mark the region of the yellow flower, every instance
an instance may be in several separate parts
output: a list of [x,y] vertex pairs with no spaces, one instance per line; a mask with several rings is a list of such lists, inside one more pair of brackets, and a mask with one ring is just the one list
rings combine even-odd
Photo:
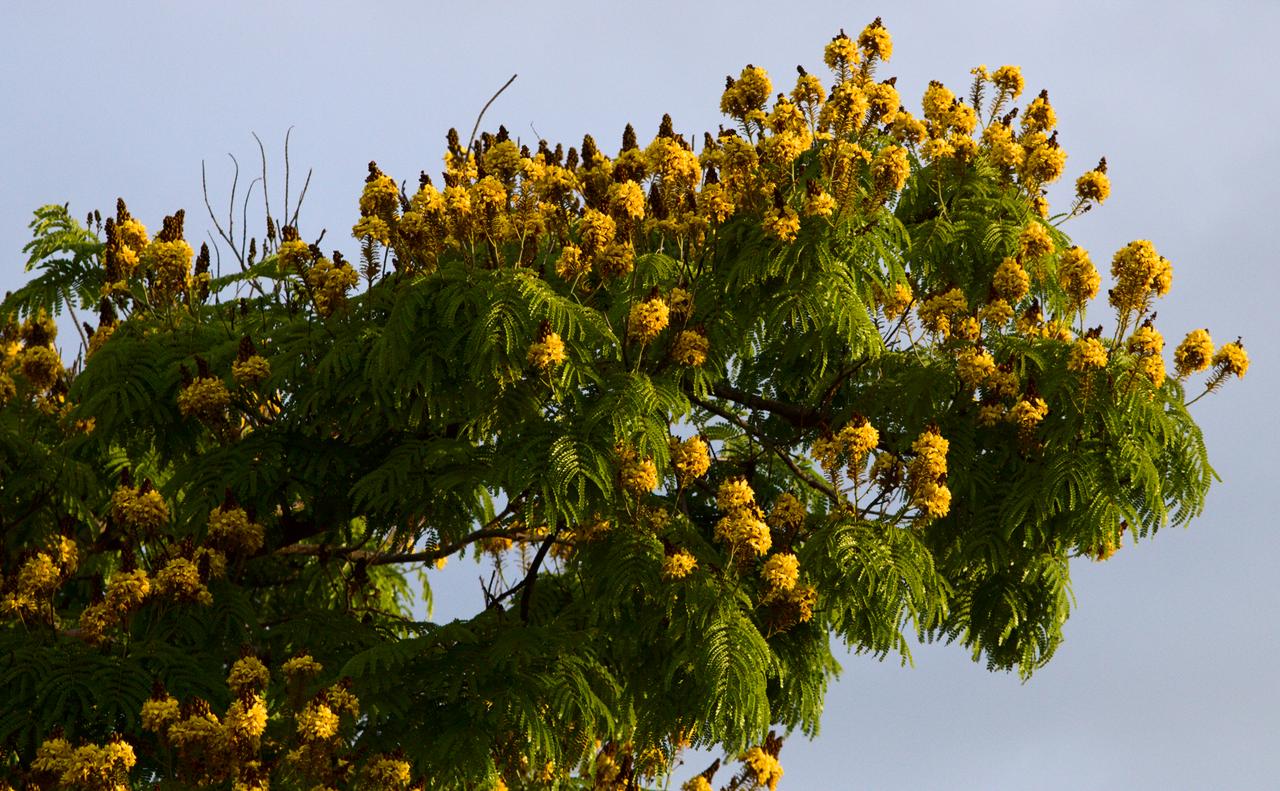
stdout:
[[565,347],[561,338],[557,333],[552,331],[547,333],[541,339],[531,344],[527,353],[528,363],[542,371],[546,371],[563,362],[566,358]]
[[208,520],[208,539],[232,552],[251,554],[261,548],[264,540],[264,526],[251,521],[243,508],[237,507],[224,508],[216,506],[210,513]]
[[185,558],[175,558],[167,563],[155,577],[155,588],[158,593],[180,600],[187,600],[196,602],[206,606],[212,603],[212,597],[201,581],[198,569],[192,561]]
[[225,721],[225,727],[228,733],[234,740],[242,742],[252,742],[262,735],[267,722],[267,711],[264,699],[261,694],[254,694],[248,700],[238,699],[233,702],[228,710]]
[[247,656],[239,659],[232,665],[227,680],[228,686],[235,695],[239,696],[251,692],[259,692],[265,689],[269,681],[269,672],[263,663],[255,657]]
[[136,610],[144,604],[151,592],[151,583],[145,570],[137,569],[132,571],[120,571],[113,574],[107,586],[105,601],[109,610],[116,615],[123,615]]
[[589,208],[584,214],[578,226],[582,249],[590,255],[602,249],[614,240],[616,233],[616,224],[612,218],[601,212]]
[[698,436],[694,436],[682,441],[672,437],[671,442],[671,462],[676,471],[678,480],[682,485],[705,474],[708,470],[710,465],[710,458],[707,444]]
[[913,496],[913,502],[928,518],[939,518],[945,516],[949,511],[951,500],[951,492],[946,485],[937,481],[923,481],[916,489]]
[[933,478],[939,478],[945,475],[947,470],[946,461],[946,456],[949,450],[949,441],[944,438],[935,430],[924,431],[913,443],[912,448],[917,455],[911,466],[911,472],[917,476]]
[[168,727],[179,719],[180,713],[179,702],[171,696],[167,695],[161,699],[152,698],[144,702],[141,711],[141,721],[143,729],[163,735],[167,731]]
[[151,489],[141,493],[134,487],[121,486],[112,495],[112,513],[114,518],[123,524],[147,532],[157,530],[169,522],[169,510],[163,498],[157,490]]
[[1056,127],[1056,114],[1049,101],[1047,90],[1042,92],[1027,106],[1022,115],[1022,126],[1024,133],[1047,132]]
[[771,546],[771,535],[768,525],[761,517],[758,507],[753,506],[734,509],[719,520],[715,528],[715,537],[735,548],[746,547],[751,549],[757,557],[767,553]]
[[954,94],[939,81],[931,80],[926,88],[922,102],[922,106],[925,119],[939,128],[946,128],[956,99]]
[[1066,151],[1058,146],[1045,143],[1038,145],[1023,145],[1024,151],[1024,162],[1020,172],[1025,180],[1035,184],[1049,184],[1060,178],[1064,170],[1067,156]]
[[1063,253],[1058,266],[1058,277],[1063,289],[1071,299],[1073,307],[1079,307],[1097,295],[1100,284],[1100,276],[1089,258],[1087,251],[1077,246],[1072,246]]
[[371,172],[365,184],[359,203],[361,215],[383,217],[391,217],[399,208],[399,190],[393,179],[371,165]]
[[1150,240],[1135,240],[1117,252],[1113,258],[1111,272],[1116,286],[1109,292],[1111,304],[1122,312],[1137,310],[1143,307],[1151,295],[1163,296],[1168,291],[1172,276],[1172,269],[1167,259],[1159,255]]
[[1148,323],[1135,330],[1127,342],[1127,347],[1131,352],[1141,355],[1158,355],[1163,351],[1164,341],[1162,334],[1153,326]]
[[634,181],[628,180],[623,182],[612,184],[609,189],[609,202],[614,211],[621,215],[634,219],[640,219],[644,217],[645,211],[645,196],[642,188]]
[[910,285],[905,283],[896,283],[889,287],[887,291],[877,288],[875,291],[876,297],[886,318],[892,320],[903,313],[911,303],[913,295]]
[[1011,98],[1017,98],[1025,88],[1025,82],[1019,66],[1013,65],[1006,65],[999,68],[991,75],[991,79],[998,89],[1009,94]]
[[979,316],[981,320],[997,328],[1005,326],[1014,315],[1013,307],[1004,299],[998,298],[979,308]]
[[721,483],[717,493],[717,507],[722,511],[731,511],[737,509],[749,507],[755,504],[754,492],[746,481],[740,478],[734,478]]
[[1029,293],[1030,287],[1030,277],[1018,261],[1012,258],[1005,258],[999,265],[994,273],[993,284],[996,291],[1001,297],[1011,303],[1019,301]]
[[1157,387],[1162,386],[1167,377],[1167,374],[1163,358],[1159,355],[1148,355],[1140,358],[1137,364],[1137,370],[1151,381]]
[[198,377],[181,391],[178,397],[178,406],[182,416],[211,420],[221,418],[230,401],[230,395],[223,381],[216,377]]
[[1239,340],[1222,345],[1212,359],[1212,364],[1225,373],[1241,378],[1245,375],[1249,367],[1249,358]]
[[1038,397],[1025,397],[1017,402],[1008,412],[1008,418],[1022,429],[1029,430],[1042,421],[1048,415],[1049,409],[1044,400]]
[[877,187],[891,191],[900,191],[905,184],[910,172],[910,165],[906,149],[900,146],[887,146],[877,153],[872,163],[872,175]]
[[1104,172],[1095,169],[1086,172],[1077,179],[1076,186],[1076,195],[1083,200],[1094,200],[1102,204],[1110,194],[1110,182]]
[[778,553],[769,557],[765,562],[761,570],[761,576],[768,587],[770,595],[787,592],[793,589],[798,581],[799,569],[799,560],[793,553]]
[[1055,248],[1055,244],[1042,223],[1032,221],[1019,235],[1019,254],[1022,259],[1032,261],[1053,252]]
[[945,337],[950,337],[952,330],[952,319],[959,317],[968,311],[968,304],[963,292],[955,287],[942,294],[932,297],[927,300],[919,307],[918,312],[923,326],[927,330]]
[[709,345],[708,339],[697,330],[683,330],[678,335],[672,351],[674,359],[682,365],[693,367],[698,367],[705,363]]
[[575,245],[570,244],[564,246],[555,266],[556,274],[565,280],[571,281],[590,271],[591,265],[589,258],[583,254],[582,249]]
[[895,86],[886,82],[867,84],[862,88],[870,105],[872,115],[881,123],[890,124],[894,122],[902,104],[900,95]]
[[411,767],[407,761],[386,757],[381,757],[371,763],[367,769],[369,776],[379,791],[403,791],[411,781]]
[[820,190],[817,192],[807,196],[805,204],[805,212],[806,216],[814,216],[827,217],[834,213],[837,204],[834,198],[827,192]]
[[283,241],[279,249],[278,256],[280,262],[285,270],[301,270],[310,262],[312,255],[309,244],[296,239]]
[[858,37],[858,45],[867,59],[876,58],[885,61],[891,60],[893,48],[892,40],[888,30],[882,26],[879,16],[863,30]]
[[772,93],[772,84],[765,70],[748,64],[742,71],[736,81],[731,81],[722,96],[720,107],[722,112],[741,120],[746,120],[758,112],[763,116],[762,110]]
[[309,654],[303,654],[291,658],[283,664],[282,670],[286,677],[292,680],[309,678],[317,675],[323,670],[323,666],[319,663]]
[[968,388],[975,389],[983,385],[996,371],[996,365],[994,359],[988,352],[981,350],[966,349],[958,353],[956,358],[957,366],[957,375]]
[[765,215],[763,227],[768,235],[785,243],[794,241],[800,228],[800,220],[798,214],[789,206],[785,206],[780,209],[775,207],[768,210]]
[[623,488],[630,493],[637,496],[651,492],[658,487],[658,476],[655,462],[649,458],[642,458],[633,450],[625,447],[618,449],[620,468],[620,478]]
[[756,782],[760,785],[767,786],[771,791],[775,791],[780,779],[783,774],[783,770],[777,758],[758,747],[752,747],[741,759],[750,770]]
[[805,522],[806,512],[802,503],[792,493],[784,492],[774,502],[767,519],[767,523],[774,527],[792,529],[797,528]]
[[1069,355],[1068,370],[1084,372],[1093,369],[1106,367],[1108,359],[1108,352],[1099,339],[1090,337],[1079,339],[1073,344]]
[[712,785],[703,775],[699,774],[685,782],[681,787],[681,791],[713,791]]
[[1214,349],[1212,340],[1207,329],[1197,329],[1191,331],[1174,351],[1175,369],[1180,377],[1185,377],[1193,373],[1202,371],[1209,367],[1214,356]]
[[844,74],[853,66],[857,64],[859,59],[857,48],[854,42],[841,30],[839,34],[831,39],[824,49],[824,62],[827,67],[837,74]]
[[669,314],[669,308],[660,297],[655,296],[647,300],[635,303],[631,308],[629,316],[629,332],[642,343],[647,343],[655,339],[668,324]]
[[687,577],[697,566],[697,559],[686,550],[681,549],[665,557],[663,563],[663,578],[678,580]]
[[313,701],[307,705],[297,718],[297,732],[302,739],[307,742],[327,741],[337,733],[339,722],[338,716],[324,703]]
[[265,358],[254,353],[242,361],[238,360],[232,363],[232,373],[234,381],[244,386],[253,386],[267,379],[270,375],[270,364]]
[[63,369],[61,359],[56,351],[52,347],[42,345],[25,347],[18,355],[20,371],[31,383],[37,390],[46,391],[54,385]]

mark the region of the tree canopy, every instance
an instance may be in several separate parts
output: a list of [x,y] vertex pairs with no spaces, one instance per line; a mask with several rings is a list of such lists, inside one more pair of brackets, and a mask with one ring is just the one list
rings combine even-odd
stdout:
[[[880,70],[893,43],[878,19],[852,38],[842,32],[824,46],[825,80],[802,69],[787,93],[754,65],[728,80],[720,103],[728,126],[694,139],[665,117],[645,147],[629,125],[614,156],[596,145],[523,144],[504,130],[448,138],[444,173],[408,188],[370,162],[349,258],[303,235],[297,206],[263,204],[264,230],[247,244],[226,224],[220,249],[191,248],[179,210],[153,234],[119,202],[113,216],[77,221],[65,205],[38,209],[26,251],[31,280],[0,304],[0,771],[0,789],[176,789],[641,788],[667,783],[677,756],[690,746],[724,751],[728,765],[676,780],[692,791],[777,787],[783,737],[817,732],[837,641],[863,655],[907,657],[915,640],[954,642],[990,668],[1029,675],[1052,658],[1071,608],[1069,561],[1096,558],[1200,514],[1214,474],[1187,401],[1248,370],[1244,348],[1193,329],[1173,351],[1171,376],[1152,304],[1170,290],[1173,266],[1145,239],[1113,253],[1107,329],[1086,323],[1103,278],[1063,226],[1109,197],[1105,160],[1078,177],[1073,201],[1053,209],[1046,191],[1067,169],[1054,109],[1044,90],[1019,107],[1025,81],[1018,67],[976,68],[966,98],[932,81],[916,117]],[[493,566],[482,613],[444,624],[424,620],[414,595],[451,556],[470,554]],[[59,347],[56,316],[66,313],[79,336]]]

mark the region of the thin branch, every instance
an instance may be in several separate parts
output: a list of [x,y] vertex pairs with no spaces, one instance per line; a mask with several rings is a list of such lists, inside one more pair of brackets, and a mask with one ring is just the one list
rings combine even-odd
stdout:
[[846,501],[831,485],[806,472],[798,466],[788,453],[769,442],[751,428],[750,424],[731,412],[712,403],[703,400],[689,392],[691,402],[703,409],[732,422],[741,428],[764,447],[772,452],[803,482],[826,495],[833,503],[840,504]]
[[292,125],[287,129],[284,144],[285,185],[284,194],[284,211],[283,215],[287,220],[289,216],[289,211],[288,207],[290,187],[290,166],[289,147],[291,132],[293,127]]
[[466,150],[464,154],[464,164],[467,157],[471,152],[472,147],[483,116],[489,107],[507,87],[514,82],[518,75],[514,73],[511,78],[486,102],[479,114],[473,127]]
[[[271,214],[269,202],[269,187],[267,177],[267,163],[264,145],[255,131],[251,133],[258,145],[260,152],[260,157],[262,168],[262,173],[261,180],[263,185],[264,197],[264,206],[267,223],[271,222]],[[266,241],[264,238],[264,258]]]
[[754,410],[765,411],[778,415],[797,428],[808,428],[818,425],[822,417],[816,410],[752,394],[733,387],[723,382],[719,382],[711,389],[716,396]]
[[309,168],[307,176],[304,182],[303,188],[300,194],[293,214],[289,224],[296,228],[299,213],[310,183],[313,170]]

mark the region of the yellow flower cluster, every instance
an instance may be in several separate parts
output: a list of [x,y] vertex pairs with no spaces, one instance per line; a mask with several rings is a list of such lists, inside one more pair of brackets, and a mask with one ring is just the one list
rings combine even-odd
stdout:
[[208,539],[218,546],[224,547],[229,553],[252,554],[262,547],[264,539],[264,529],[262,525],[250,520],[246,511],[238,506],[218,506],[211,511],[208,520]]
[[1037,396],[1028,396],[1021,399],[1012,407],[1008,411],[1007,416],[1021,431],[1026,432],[1033,429],[1048,416],[1049,410],[1048,406],[1044,400]]
[[1055,248],[1054,242],[1042,223],[1034,221],[1029,223],[1019,236],[1019,254],[1023,260],[1032,261],[1052,253]]
[[306,279],[311,291],[316,310],[319,315],[328,318],[346,303],[347,292],[358,284],[359,277],[355,270],[345,261],[340,260],[336,263],[322,256],[307,272]]
[[1249,358],[1240,341],[1238,340],[1222,345],[1212,359],[1212,363],[1216,369],[1226,374],[1233,375],[1239,378],[1245,375],[1249,367]]
[[169,508],[158,491],[148,486],[141,490],[131,486],[119,486],[112,495],[112,516],[118,523],[146,532],[152,532],[159,529],[169,522]]
[[648,343],[655,339],[668,325],[669,319],[669,307],[661,297],[655,295],[646,300],[636,302],[630,309],[628,326],[630,334],[642,343]]
[[22,618],[34,616],[44,608],[49,598],[63,581],[75,570],[78,558],[73,541],[67,546],[68,538],[57,542],[52,554],[40,551],[23,561],[13,582],[13,588],[0,599],[0,615]]
[[653,459],[640,457],[635,450],[624,446],[619,446],[616,450],[619,460],[620,479],[623,488],[632,495],[639,496],[652,492],[658,485],[658,477],[656,465]]
[[772,598],[795,589],[799,576],[799,560],[793,553],[775,553],[766,560],[761,569],[761,577],[767,587],[766,598]]
[[230,393],[221,378],[209,376],[210,377],[198,377],[183,389],[178,395],[178,406],[182,415],[212,422],[222,419],[225,415],[225,411],[230,401]]
[[267,723],[267,709],[262,694],[252,694],[234,701],[228,709],[224,723],[227,734],[232,742],[256,748],[258,739],[264,731]]
[[541,338],[530,345],[527,354],[528,362],[541,371],[547,371],[566,360],[565,346],[560,336],[555,331],[547,331]]
[[877,153],[872,163],[872,175],[876,186],[882,189],[894,192],[900,191],[905,184],[910,172],[910,166],[907,150],[900,146],[888,146]]
[[408,788],[411,781],[411,768],[408,762],[401,759],[383,756],[376,759],[369,764],[367,772],[373,791],[403,791]]
[[857,417],[829,438],[820,437],[813,442],[812,455],[828,474],[832,474],[842,467],[847,467],[849,476],[857,480],[869,454],[879,443],[879,431],[863,418]]
[[73,748],[65,739],[58,737],[45,740],[38,749],[31,767],[35,772],[56,777],[59,788],[89,791],[126,791],[130,788],[129,773],[136,763],[136,756],[131,745],[116,736],[104,745],[86,744]]
[[759,747],[752,747],[740,758],[750,771],[752,777],[757,784],[768,787],[771,791],[775,790],[783,774],[783,770],[776,756],[770,754]]
[[950,511],[951,493],[945,482],[947,471],[946,455],[949,449],[949,442],[934,429],[928,429],[915,440],[912,447],[916,455],[908,467],[908,488],[912,503],[928,518],[944,517]]
[[283,672],[289,680],[303,680],[319,675],[323,670],[323,666],[309,654],[302,654],[286,660],[282,667]]
[[887,320],[892,320],[903,313],[909,306],[913,298],[913,293],[909,284],[903,283],[897,283],[889,286],[886,291],[879,288],[875,290],[876,299]]
[[779,207],[775,207],[768,210],[764,218],[764,229],[767,234],[777,240],[786,243],[794,241],[797,236],[801,225],[799,217],[795,210],[788,206]]
[[670,442],[671,463],[676,472],[678,480],[682,486],[690,481],[703,475],[707,472],[710,466],[709,448],[704,440],[698,436],[694,436],[682,441],[673,437]]
[[1144,309],[1151,296],[1163,296],[1168,293],[1172,280],[1172,268],[1170,262],[1158,254],[1150,240],[1135,240],[1114,254],[1111,270],[1115,285],[1109,293],[1111,304],[1123,314]]
[[268,670],[260,660],[252,656],[245,656],[233,663],[227,678],[227,684],[234,695],[242,697],[248,694],[264,691],[270,678]]
[[186,291],[191,282],[191,268],[194,252],[188,243],[180,238],[169,241],[161,241],[159,236],[145,250],[140,260],[151,280],[150,292],[154,301],[170,301]]
[[962,349],[956,355],[957,376],[969,389],[973,390],[983,386],[997,374],[997,367],[993,357],[986,350],[976,349]]
[[858,45],[864,56],[869,60],[874,58],[886,61],[891,59],[893,48],[892,38],[886,28],[884,28],[878,16],[874,21],[864,28],[858,39]]
[[1214,346],[1210,335],[1206,329],[1197,329],[1190,331],[1175,350],[1174,355],[1175,368],[1180,379],[1206,369],[1210,366],[1214,356]]
[[663,569],[662,573],[664,578],[677,580],[687,577],[697,566],[697,559],[686,550],[681,549],[665,556],[663,563]]
[[744,479],[736,478],[722,483],[717,492],[717,506],[725,515],[716,523],[715,536],[730,546],[733,553],[742,548],[748,548],[757,556],[764,556],[772,546],[772,539],[768,525],[764,520],[753,491]]
[[1108,350],[1097,337],[1085,337],[1077,340],[1072,344],[1068,360],[1068,370],[1080,372],[1085,372],[1095,369],[1101,369],[1106,367],[1108,360]]
[[1085,172],[1076,181],[1076,194],[1081,201],[1095,200],[1100,204],[1104,202],[1110,193],[1110,182],[1104,171],[1097,169]]
[[319,742],[328,740],[337,734],[339,723],[339,717],[326,703],[318,701],[311,701],[297,717],[297,733],[306,742]]
[[1097,295],[1101,281],[1100,276],[1085,250],[1078,246],[1072,246],[1063,252],[1058,265],[1058,278],[1063,289],[1070,299],[1072,308],[1076,310]]
[[993,286],[1000,297],[1011,303],[1019,301],[1030,292],[1030,276],[1017,260],[1010,258],[1006,258],[997,266],[993,279]]
[[697,330],[682,330],[678,335],[672,349],[672,356],[679,364],[691,367],[698,367],[704,364],[709,350],[709,342],[705,335]]
[[926,330],[946,338],[952,336],[953,322],[963,318],[969,309],[967,300],[963,292],[957,288],[952,288],[945,293],[929,298],[917,309],[922,324]]
[[262,355],[253,354],[242,360],[237,360],[232,363],[232,372],[233,378],[239,385],[251,387],[264,381],[269,377],[271,372],[269,363]]
[[181,601],[191,601],[206,606],[212,604],[212,596],[201,580],[197,565],[189,559],[179,557],[171,560],[156,574],[154,587],[157,593]]

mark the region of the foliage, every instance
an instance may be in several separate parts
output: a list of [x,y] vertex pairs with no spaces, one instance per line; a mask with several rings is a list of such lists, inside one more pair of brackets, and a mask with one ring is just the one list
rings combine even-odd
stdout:
[[[825,47],[831,88],[804,71],[786,96],[755,66],[728,82],[721,106],[737,127],[704,138],[698,154],[666,117],[646,149],[630,128],[612,159],[588,135],[579,148],[523,147],[502,129],[465,144],[451,132],[441,190],[424,174],[412,196],[371,163],[353,233],[361,248],[354,266],[267,211],[262,247],[234,250],[241,271],[221,276],[184,241],[181,211],[152,236],[124,207],[83,227],[58,205],[36,211],[27,285],[4,300],[0,361],[0,751],[11,785],[38,788],[629,788],[663,782],[683,748],[719,748],[741,766],[725,788],[776,787],[781,733],[816,734],[834,662],[831,637],[860,653],[908,658],[913,639],[955,641],[991,668],[1030,674],[1052,657],[1071,607],[1069,560],[1111,552],[1200,514],[1213,474],[1183,392],[1190,376],[1208,369],[1207,391],[1248,369],[1244,349],[1195,332],[1177,349],[1169,378],[1150,305],[1170,288],[1171,266],[1148,241],[1131,243],[1112,260],[1114,334],[1084,325],[1101,277],[1061,225],[1108,196],[1105,161],[1079,178],[1075,203],[1051,215],[1043,187],[1061,177],[1065,160],[1046,92],[1014,113],[1024,83],[1017,67],[976,71],[968,103],[932,82],[919,120],[903,109],[894,82],[873,77],[893,46],[878,19],[853,40],[840,34]],[[409,578],[470,550],[496,562],[484,612],[452,624],[416,621]],[[64,369],[52,317],[65,308],[98,311],[74,362]],[[718,763],[684,787],[710,790]]]

